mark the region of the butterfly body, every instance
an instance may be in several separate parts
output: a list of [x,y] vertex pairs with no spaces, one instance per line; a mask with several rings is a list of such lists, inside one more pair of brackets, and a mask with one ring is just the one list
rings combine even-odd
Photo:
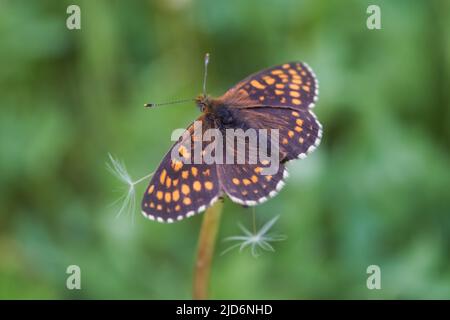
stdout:
[[[204,94],[197,97],[195,101],[202,113],[195,123],[201,124],[200,133],[193,124],[187,129],[188,135],[181,137],[164,158],[152,179],[144,195],[142,203],[143,214],[150,219],[162,222],[173,222],[193,215],[204,210],[219,198],[227,195],[232,201],[246,206],[259,204],[274,196],[282,187],[287,174],[284,163],[297,158],[303,159],[319,145],[322,135],[322,127],[311,109],[317,100],[318,84],[315,75],[307,65],[299,62],[292,62],[267,69],[247,77],[218,98],[213,98]],[[247,157],[243,163],[212,163],[194,161],[195,141],[199,143],[203,154],[207,153],[208,145],[214,144],[225,153],[231,153],[234,161],[237,153],[236,147],[229,144],[230,140],[225,134],[229,129],[238,130],[266,130],[279,132],[279,146],[275,149],[279,155],[279,160],[275,171],[270,174],[263,174],[270,166],[265,160],[259,159],[253,163]],[[209,143],[203,139],[209,129],[218,130],[225,138],[219,142]],[[175,149],[185,159],[190,161],[181,162],[171,158],[171,151]],[[246,152],[259,151],[260,145],[253,145],[246,141],[244,148]]]

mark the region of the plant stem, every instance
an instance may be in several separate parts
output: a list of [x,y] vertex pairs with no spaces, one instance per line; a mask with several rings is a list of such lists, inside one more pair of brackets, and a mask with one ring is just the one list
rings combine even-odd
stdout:
[[217,233],[219,228],[222,209],[223,205],[222,201],[217,201],[214,205],[207,209],[204,215],[199,237],[197,257],[194,268],[193,299],[199,299],[203,300],[208,298],[208,291],[212,259],[214,251]]

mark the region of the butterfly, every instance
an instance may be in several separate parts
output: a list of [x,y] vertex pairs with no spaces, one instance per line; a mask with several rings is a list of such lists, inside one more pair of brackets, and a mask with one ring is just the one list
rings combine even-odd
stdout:
[[[288,174],[285,166],[286,162],[298,158],[302,159],[318,147],[322,137],[322,127],[312,110],[318,98],[318,82],[313,70],[304,62],[291,62],[265,69],[249,76],[235,85],[219,98],[213,98],[205,94],[206,71],[209,55],[205,60],[205,77],[202,94],[194,100],[202,113],[196,122],[201,124],[200,136],[192,123],[187,129],[187,134],[181,136],[177,142],[168,152],[155,172],[144,194],[141,207],[143,215],[152,220],[170,223],[192,216],[203,211],[219,199],[228,196],[233,202],[246,206],[252,206],[262,203],[276,195],[283,186]],[[279,162],[277,171],[272,174],[262,174],[268,163],[263,161],[238,163],[210,164],[206,163],[184,162],[173,158],[173,152],[178,153],[180,157],[191,158],[194,152],[193,147],[185,147],[183,142],[191,142],[190,146],[194,145],[208,129],[216,129],[222,132],[235,128],[278,129],[279,135]],[[205,152],[207,143],[200,142],[201,149]],[[223,150],[233,152],[226,145]],[[247,150],[253,147],[246,143]]]

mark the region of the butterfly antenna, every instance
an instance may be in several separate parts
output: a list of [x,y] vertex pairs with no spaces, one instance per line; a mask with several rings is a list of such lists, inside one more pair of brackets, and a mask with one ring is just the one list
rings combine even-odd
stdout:
[[143,106],[148,108],[162,106],[166,105],[177,104],[186,102],[195,101],[195,99],[185,99],[181,100],[177,100],[163,103],[147,103]]
[[204,61],[204,73],[203,90],[203,96],[206,97],[206,87],[207,73],[207,69],[209,61],[209,53],[206,53]]

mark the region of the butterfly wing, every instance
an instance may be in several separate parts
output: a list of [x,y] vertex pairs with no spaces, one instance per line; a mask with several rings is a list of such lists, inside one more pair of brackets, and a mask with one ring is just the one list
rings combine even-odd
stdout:
[[288,107],[300,110],[306,110],[314,107],[318,97],[318,81],[313,71],[306,63],[298,62],[292,62],[266,69],[249,76],[227,91],[221,98],[228,105],[242,108],[260,106]]
[[[195,142],[199,141],[201,149],[205,148],[205,143],[201,141],[201,136],[205,130],[214,126],[202,115],[195,123],[189,126],[185,135],[180,137],[179,141],[175,143],[163,159],[152,178],[145,192],[141,206],[143,215],[149,219],[161,222],[173,222],[191,216],[204,210],[215,202],[218,198],[221,192],[216,166],[203,163],[195,164],[194,157]],[[180,158],[172,157],[173,149],[177,153]],[[201,125],[200,132],[195,131],[195,126]],[[185,160],[190,159],[190,164],[185,161],[180,161],[183,156]]]
[[265,167],[262,163],[256,164],[248,164],[236,165],[226,164],[218,165],[218,172],[221,182],[224,191],[232,201],[244,205],[251,206],[262,203],[274,196],[278,193],[284,185],[284,179],[287,178],[288,174],[283,164],[279,163],[276,173],[269,175],[262,174],[262,168]]
[[315,115],[311,110],[295,110],[288,108],[260,107],[256,108],[249,108],[236,110],[237,116],[244,121],[248,127],[256,129],[278,129],[279,135],[278,144],[279,142],[280,160],[282,163],[297,158],[304,159],[310,153],[316,149],[321,142],[322,134],[322,126]]
[[[322,127],[313,113],[308,110],[301,110],[295,111],[288,108],[259,107],[257,108],[247,108],[236,110],[234,114],[244,123],[246,128],[259,129],[268,129],[270,133],[274,129],[278,129],[278,147],[272,146],[272,151],[279,151],[279,159],[277,171],[272,174],[266,174],[263,169],[268,167],[268,163],[258,160],[257,164],[251,164],[247,157],[244,164],[226,164],[218,165],[218,174],[224,192],[235,202],[246,205],[255,205],[263,202],[276,195],[284,185],[284,180],[288,175],[283,162],[298,158],[303,159],[319,146],[322,135]],[[261,148],[261,140],[256,144],[247,143],[245,149],[245,155],[251,153],[253,148]],[[231,144],[227,141],[226,145],[229,152],[237,153],[237,151],[229,150],[230,146],[236,148],[236,144]]]
[[[271,158],[272,152],[278,152],[278,150],[273,150],[268,143],[270,136],[269,132],[267,139],[262,139],[257,131],[253,129],[253,134],[248,129],[246,124],[244,124],[243,130],[236,130],[231,135],[227,128],[223,130],[223,153],[228,157],[227,160],[217,165],[218,176],[223,190],[232,201],[241,204],[249,206],[258,204],[263,202],[274,196],[284,185],[283,179],[287,177],[287,172],[283,164],[279,162],[279,158]],[[262,156],[261,150],[264,143],[269,148]]]

